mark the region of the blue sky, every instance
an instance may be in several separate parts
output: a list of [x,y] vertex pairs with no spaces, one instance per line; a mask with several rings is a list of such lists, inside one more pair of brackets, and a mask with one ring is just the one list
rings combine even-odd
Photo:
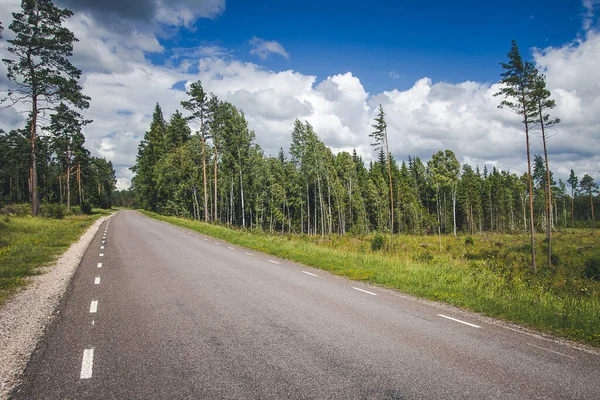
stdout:
[[[524,131],[519,116],[498,109],[497,84],[512,39],[517,39],[523,56],[532,60],[547,77],[548,86],[558,106],[551,113],[563,121],[553,129],[548,145],[551,167],[556,177],[566,179],[571,169],[600,178],[600,28],[600,0],[410,1],[350,2],[332,1],[122,0],[54,0],[75,13],[66,23],[78,39],[71,62],[83,71],[82,87],[93,100],[84,117],[95,120],[85,128],[86,144],[93,155],[110,159],[116,167],[119,189],[129,186],[138,146],[149,125],[156,102],[160,104],[167,119],[181,107],[187,85],[199,79],[205,89],[244,111],[257,142],[267,154],[275,155],[280,148],[288,149],[295,118],[311,123],[322,141],[335,152],[356,150],[367,162],[375,156],[368,135],[379,103],[386,111],[391,152],[399,162],[411,155],[427,160],[439,150],[452,149],[462,163],[499,168],[520,174],[526,170]],[[0,127],[6,131],[24,125],[22,109],[0,109]],[[8,27],[11,13],[20,9],[20,0],[2,0],[0,19]],[[544,152],[535,128],[530,141],[533,155]],[[0,41],[0,58],[7,56],[5,41]],[[7,84],[0,70],[0,86]],[[5,29],[4,36],[10,39],[11,32]]]
[[265,1],[229,1],[223,14],[213,19],[199,19],[192,30],[181,29],[171,37],[159,38],[168,52],[151,55],[152,62],[163,63],[169,55],[168,49],[213,45],[220,46],[232,52],[232,56],[245,61],[256,62],[261,60],[249,54],[248,40],[254,36],[279,42],[289,54],[289,60],[275,54],[262,62],[263,67],[277,71],[291,69],[316,76],[320,79],[342,72],[351,71],[360,78],[368,92],[377,92],[391,88],[406,89],[423,76],[428,76],[434,81],[459,82],[470,80],[492,82],[498,79],[500,61],[504,60],[512,39],[516,39],[526,55],[529,48],[561,45],[582,33],[582,18],[585,13],[584,6],[576,1],[499,1],[381,1],[371,4],[367,2],[319,1],[308,0],[299,2]]

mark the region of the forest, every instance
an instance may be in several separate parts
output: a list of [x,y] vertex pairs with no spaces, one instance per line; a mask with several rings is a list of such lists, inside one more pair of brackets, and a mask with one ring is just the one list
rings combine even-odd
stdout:
[[[13,14],[13,20],[8,28],[14,33],[14,39],[7,40],[11,58],[3,59],[10,85],[0,91],[1,108],[14,107],[27,116],[23,128],[6,131],[0,127],[0,204],[4,206],[4,214],[25,214],[53,216],[62,216],[66,213],[77,212],[89,213],[93,207],[111,208],[112,196],[116,181],[112,162],[102,158],[92,156],[85,146],[84,127],[94,121],[84,119],[80,112],[88,108],[91,99],[83,93],[79,82],[82,72],[70,63],[69,58],[72,54],[75,35],[61,24],[73,15],[68,9],[59,9],[50,1],[23,1],[22,12]],[[30,207],[8,206],[29,203]],[[0,38],[4,28],[0,25]],[[71,205],[77,205],[73,211]]]
[[[388,159],[382,146],[377,150],[377,160],[366,163],[356,152],[332,154],[309,123],[297,120],[291,130],[290,149],[280,149],[278,156],[265,155],[260,146],[254,142],[254,132],[250,129],[242,111],[211,94],[204,97],[199,133],[192,131],[182,113],[177,111],[167,121],[157,103],[151,124],[139,146],[132,191],[123,201],[155,212],[273,232],[319,235],[354,233],[389,232],[420,235],[490,232],[523,232],[529,229],[528,174],[518,175],[493,168],[461,165],[452,150],[440,150],[425,162],[418,157],[399,162],[390,154],[391,193],[388,178]],[[573,170],[567,182],[556,181],[550,171],[552,214],[547,216],[547,173],[543,156],[536,154],[533,158],[533,209],[536,230],[543,231],[548,223],[554,228],[594,226],[594,208],[598,207],[597,185],[591,175],[578,176]],[[394,206],[390,208],[390,195]]]

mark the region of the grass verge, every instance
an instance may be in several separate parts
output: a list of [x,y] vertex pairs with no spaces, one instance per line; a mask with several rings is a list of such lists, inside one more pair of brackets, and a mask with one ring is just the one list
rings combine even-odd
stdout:
[[0,308],[15,289],[25,286],[27,282],[26,277],[41,273],[40,267],[46,266],[51,263],[85,232],[102,213],[98,212],[91,215],[75,216],[68,216],[62,219],[23,217],[1,217],[0,224]]
[[[451,248],[456,238],[444,238],[443,251],[433,254],[428,250],[429,257],[424,257],[400,246],[398,250],[388,253],[371,251],[365,242],[354,240],[359,243],[353,246],[347,245],[354,239],[341,239],[331,238],[319,239],[295,236],[284,236],[250,232],[142,211],[145,215],[206,234],[231,243],[291,260],[355,280],[363,281],[394,289],[423,298],[444,302],[493,317],[517,323],[536,330],[600,347],[600,301],[597,291],[583,293],[560,291],[529,278],[526,274],[500,273],[494,268],[489,268],[490,258],[483,259],[481,263],[473,263],[472,256],[457,260],[452,254]],[[423,237],[406,237],[406,241],[424,241]],[[346,241],[341,244],[332,243],[336,240]],[[438,238],[432,237],[431,241],[437,243]],[[421,247],[431,247],[420,242]]]

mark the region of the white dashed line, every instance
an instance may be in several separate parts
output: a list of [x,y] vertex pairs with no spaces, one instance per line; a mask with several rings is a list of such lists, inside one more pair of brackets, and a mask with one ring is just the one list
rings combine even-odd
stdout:
[[92,320],[92,323],[91,323],[93,327],[95,324],[95,320]]
[[106,240],[102,240],[102,244],[105,244],[106,242]]
[[246,252],[245,253],[246,255],[253,256],[253,254]]
[[356,287],[351,287],[354,289],[371,295],[377,296],[377,294],[366,290],[361,289]]
[[214,244],[219,245],[221,243],[215,242],[214,243]]
[[97,313],[98,301],[99,300],[93,300],[92,302],[91,300],[90,308],[89,312],[92,313]]
[[208,241],[208,239],[206,238],[203,239],[206,241]]
[[100,253],[99,256],[102,257],[104,256],[104,253]]
[[104,246],[100,246],[100,249],[103,250],[104,250]]
[[438,316],[454,321],[460,323],[476,328],[481,328],[480,326],[456,319],[442,314],[438,314]]
[[99,285],[100,284],[100,280],[101,280],[100,276],[97,276],[95,279],[94,283],[95,285]]
[[97,268],[101,268],[102,267],[102,263],[98,263],[97,266]]
[[82,363],[80,375],[80,379],[90,379],[92,376],[93,365],[93,361],[94,349],[85,349],[83,353]]
[[273,260],[271,260],[269,259],[268,261],[275,264],[279,264],[280,263]]
[[305,271],[300,271],[303,273],[311,276],[318,277],[318,275]]
[[527,343],[530,346],[549,352],[559,355],[569,358],[574,359],[575,357],[570,356],[556,351],[538,346],[533,344]]
[[234,250],[234,248],[229,246],[228,245],[228,249]]
[[188,235],[192,235],[192,233],[188,232]]

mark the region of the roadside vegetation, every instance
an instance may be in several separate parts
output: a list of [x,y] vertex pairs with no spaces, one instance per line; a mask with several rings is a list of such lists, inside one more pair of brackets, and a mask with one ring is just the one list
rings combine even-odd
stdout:
[[[430,300],[441,301],[486,315],[521,324],[527,327],[600,347],[600,242],[600,238],[593,229],[572,229],[556,234],[554,263],[533,273],[528,262],[531,253],[529,234],[483,234],[468,236],[444,236],[440,237],[396,235],[390,251],[389,235],[338,236],[281,235],[247,231],[185,219],[144,212],[148,216],[190,229],[242,246],[301,263],[349,278],[387,287]],[[540,241],[537,251],[544,251],[545,242]]]
[[30,217],[31,210],[29,205],[11,205],[0,210],[0,308],[15,290],[27,284],[27,277],[44,272],[42,268],[51,264],[74,242],[79,238],[92,223],[106,211],[94,210],[91,215],[83,214],[78,207],[72,207],[72,213],[67,215],[65,206],[43,204],[40,211],[44,217]]

